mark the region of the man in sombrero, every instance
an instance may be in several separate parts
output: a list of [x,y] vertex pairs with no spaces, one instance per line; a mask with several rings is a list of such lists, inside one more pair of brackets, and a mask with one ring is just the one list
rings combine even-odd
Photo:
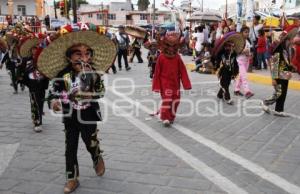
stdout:
[[109,69],[115,58],[116,52],[116,47],[113,41],[104,35],[99,35],[99,29],[93,24],[82,24],[64,26],[60,31],[60,35],[57,39],[53,41],[43,50],[38,59],[38,67],[42,74],[52,79],[52,87],[49,99],[52,108],[54,112],[62,110],[66,139],[66,149],[65,153],[66,161],[66,175],[67,181],[64,189],[64,193],[72,193],[79,185],[79,169],[77,157],[78,142],[80,133],[84,143],[92,158],[95,171],[98,176],[102,176],[105,171],[104,162],[97,137],[97,122],[101,120],[99,105],[97,100],[103,96],[104,92],[104,86],[100,72],[103,73]]
[[231,98],[229,88],[231,81],[231,79],[235,79],[239,72],[239,69],[237,61],[237,54],[238,54],[243,50],[245,45],[245,41],[241,34],[236,32],[230,32],[226,34],[225,34],[221,40],[217,42],[213,51],[214,58],[216,61],[215,63],[218,69],[218,77],[220,80],[220,88],[218,93],[217,96],[219,99],[223,99],[227,104],[232,105],[233,103],[232,99]]
[[20,77],[21,77],[20,81],[28,87],[30,96],[31,111],[31,115],[32,121],[34,125],[34,132],[42,132],[42,125],[43,111],[45,99],[46,90],[48,87],[49,80],[38,71],[37,66],[37,61],[39,45],[39,39],[32,34],[22,38],[20,41],[19,52],[20,56],[22,59],[22,63],[20,66]]
[[[9,32],[11,33],[6,33],[7,49],[7,50],[4,55],[1,62],[1,69],[4,63],[5,64],[11,79],[11,86],[12,86],[14,90],[14,94],[17,94],[18,92],[18,77],[17,72],[19,64],[21,60],[18,54],[17,46],[19,42],[19,36],[18,34],[14,32]],[[22,90],[24,89],[22,86]]]
[[262,107],[265,112],[270,113],[271,111],[269,105],[276,103],[274,115],[284,117],[289,116],[284,111],[284,106],[288,89],[289,80],[291,79],[292,75],[292,69],[293,69],[291,61],[292,61],[292,57],[291,48],[293,39],[296,35],[299,28],[297,25],[291,25],[286,28],[280,35],[278,40],[276,40],[272,43],[271,48],[272,57],[269,64],[272,66],[270,67],[272,78],[272,84],[274,87],[274,91],[272,96],[264,100],[263,99]]

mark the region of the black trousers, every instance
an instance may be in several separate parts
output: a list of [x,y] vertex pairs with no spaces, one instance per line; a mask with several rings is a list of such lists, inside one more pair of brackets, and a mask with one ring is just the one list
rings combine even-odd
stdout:
[[116,69],[115,63],[113,63],[111,67],[112,71],[114,72],[118,71]]
[[31,115],[33,123],[35,126],[39,126],[43,124],[42,123],[43,110],[45,98],[45,90],[39,90],[41,91],[30,92],[30,96],[31,110]]
[[11,62],[11,63],[7,69],[9,70],[10,74],[11,82],[13,87],[16,92],[18,91],[18,87],[17,76],[17,69],[14,62]]
[[137,56],[138,60],[139,63],[143,63],[143,58],[142,60],[140,48],[137,48],[135,47],[132,55],[131,56],[129,61],[132,62],[133,62],[134,56]]
[[225,72],[221,74],[220,77],[220,89],[217,95],[218,98],[224,98],[225,100],[229,100],[231,99],[230,95],[229,88],[231,81],[231,72],[229,71],[222,71]]
[[275,110],[275,111],[279,112],[283,112],[284,110],[284,105],[286,98],[288,87],[289,80],[277,79],[276,78],[277,85],[273,87],[275,88],[273,95],[269,98],[265,100],[264,101],[265,104],[268,105],[274,104],[276,101]]
[[125,65],[125,69],[126,68],[130,67],[128,65],[128,58],[127,60],[128,50],[126,49],[119,49],[118,54],[118,67],[121,68],[122,68],[122,64],[121,61],[122,57],[123,57]]
[[[94,167],[96,166],[100,158],[102,157],[98,139],[97,138],[97,124],[84,124],[78,121],[77,115],[77,111],[74,109],[71,118],[65,119],[64,118],[65,132],[66,139],[65,140],[66,148],[65,152],[66,162],[66,176],[67,180],[75,179],[79,177],[79,169],[77,155],[79,136],[80,132],[83,141],[85,144],[87,149],[91,156],[93,163]],[[90,114],[84,111],[80,114]]]

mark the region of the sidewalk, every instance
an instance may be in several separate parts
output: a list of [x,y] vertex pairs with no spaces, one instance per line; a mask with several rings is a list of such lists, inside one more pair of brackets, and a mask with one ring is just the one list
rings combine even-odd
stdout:
[[[252,82],[260,84],[269,85],[271,85],[270,71],[268,70],[253,70],[253,73],[248,73],[248,79]],[[295,73],[293,73],[293,76],[289,83],[289,89],[300,90],[300,78],[299,74]],[[191,70],[195,68],[195,63],[196,62],[192,61],[192,57],[188,56],[182,56],[182,58],[188,70]]]

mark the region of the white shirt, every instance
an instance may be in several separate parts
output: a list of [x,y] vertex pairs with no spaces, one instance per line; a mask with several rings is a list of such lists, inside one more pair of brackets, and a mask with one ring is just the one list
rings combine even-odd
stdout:
[[[86,101],[81,101],[83,100],[75,97],[74,101],[71,101],[72,107],[77,110],[82,110],[87,109],[90,105],[90,103]],[[70,92],[71,96],[72,94],[76,96],[76,93],[79,92],[83,92],[85,91],[81,91],[80,85],[81,87],[81,81],[79,77],[80,76],[76,76],[75,80],[71,82]]]
[[193,38],[194,38],[198,39],[196,40],[195,49],[195,50],[199,52],[201,51],[203,46],[202,45],[203,41],[204,43],[204,34],[203,32],[201,33],[198,32],[193,34]]
[[256,40],[257,39],[259,35],[258,36],[258,31],[263,28],[263,24],[259,24],[250,28],[250,39],[252,42]]

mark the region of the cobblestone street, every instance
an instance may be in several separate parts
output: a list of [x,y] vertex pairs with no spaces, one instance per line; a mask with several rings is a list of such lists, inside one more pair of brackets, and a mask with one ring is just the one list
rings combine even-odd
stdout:
[[[256,95],[249,100],[239,97],[233,96],[235,104],[231,106],[224,104],[215,97],[218,90],[218,81],[215,75],[207,75],[195,73],[189,73],[193,89],[182,94],[182,101],[179,107],[177,119],[172,127],[165,129],[156,117],[150,117],[149,113],[156,112],[161,97],[151,92],[151,84],[146,63],[140,64],[131,64],[132,71],[119,71],[115,74],[110,73],[105,77],[107,81],[105,98],[100,101],[104,122],[99,124],[101,143],[101,147],[104,151],[104,158],[107,170],[103,177],[97,177],[92,167],[92,161],[81,139],[78,153],[80,173],[80,187],[73,193],[82,194],[184,194],[220,194],[224,193],[235,194],[283,194],[287,193],[300,194],[300,112],[299,91],[293,90],[288,91],[285,111],[291,114],[291,117],[278,117],[264,113],[260,106],[261,100],[271,95],[273,90],[271,86],[255,84],[250,85]],[[1,91],[0,108],[0,194],[58,194],[62,193],[65,181],[64,134],[61,118],[52,116],[45,103],[45,114],[42,133],[35,133],[32,128],[28,89],[15,95],[9,84],[9,78],[3,68],[0,72],[0,87]]]

